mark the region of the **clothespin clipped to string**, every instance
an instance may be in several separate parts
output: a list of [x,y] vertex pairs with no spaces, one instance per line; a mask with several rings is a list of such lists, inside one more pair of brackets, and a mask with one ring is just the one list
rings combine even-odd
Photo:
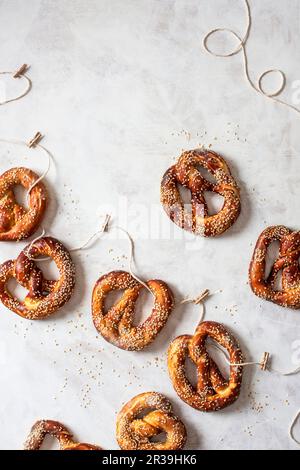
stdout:
[[268,366],[269,358],[270,360],[270,353],[268,352],[264,352],[262,359],[260,363],[260,367],[262,371],[266,371]]
[[13,74],[13,78],[19,78],[23,75],[28,71],[29,67],[27,64],[24,64]]
[[43,135],[39,132],[37,132],[33,138],[27,143],[29,144],[27,144],[29,148],[33,148],[36,147],[43,138]]
[[108,213],[107,215],[106,213],[104,221],[100,229],[100,232],[106,232],[108,231],[108,227],[111,217]]

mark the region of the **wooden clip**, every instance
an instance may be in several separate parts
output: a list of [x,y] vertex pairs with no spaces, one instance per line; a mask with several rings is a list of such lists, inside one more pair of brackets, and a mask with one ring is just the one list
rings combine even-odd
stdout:
[[28,70],[29,66],[26,64],[24,64],[14,73],[13,78],[20,78],[20,76],[24,74]]
[[29,148],[33,148],[34,147],[41,141],[43,137],[41,133],[39,132],[37,132],[33,138],[33,140],[32,138],[28,144],[27,144]]
[[261,370],[265,371],[267,369],[268,363],[270,357],[270,353],[268,352],[264,352],[264,354],[260,363],[260,366]]
[[108,227],[111,217],[111,216],[107,214],[105,217],[105,219],[103,223],[101,228],[101,232],[103,232],[108,231]]
[[196,305],[202,302],[206,297],[210,295],[210,292],[207,288],[199,297],[194,300],[194,302]]

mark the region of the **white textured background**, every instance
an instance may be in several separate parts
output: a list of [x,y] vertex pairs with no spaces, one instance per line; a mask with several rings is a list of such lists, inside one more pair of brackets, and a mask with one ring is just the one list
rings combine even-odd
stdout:
[[[24,62],[31,64],[32,92],[21,101],[0,107],[0,137],[28,140],[38,129],[47,135],[44,144],[53,152],[56,163],[46,181],[52,200],[44,222],[47,232],[71,247],[79,244],[98,228],[105,204],[113,204],[117,215],[120,198],[126,198],[130,210],[128,228],[135,238],[139,273],[145,278],[161,278],[169,283],[178,298],[197,294],[205,288],[224,290],[207,300],[207,318],[225,323],[238,337],[248,358],[259,359],[264,350],[272,352],[274,365],[283,369],[295,368],[300,337],[300,314],[259,300],[251,293],[247,284],[247,269],[257,235],[268,225],[280,223],[299,229],[299,115],[277,105],[252,91],[244,80],[241,54],[228,59],[216,59],[202,51],[202,38],[208,30],[217,26],[228,26],[243,34],[246,17],[242,0],[0,0],[0,70],[12,69]],[[284,378],[252,368],[245,370],[242,393],[236,404],[220,412],[209,414],[198,412],[181,402],[173,390],[166,371],[165,354],[169,341],[178,334],[192,333],[199,317],[198,306],[177,307],[158,340],[144,352],[134,353],[120,351],[98,337],[91,320],[90,300],[93,284],[100,275],[126,265],[127,243],[111,234],[87,251],[73,256],[77,269],[77,289],[70,303],[57,314],[45,321],[28,322],[1,307],[0,330],[1,449],[20,449],[32,424],[39,418],[57,419],[69,426],[79,440],[115,449],[115,416],[123,403],[142,391],[158,390],[168,395],[188,429],[188,449],[270,449],[297,448],[287,436],[289,423],[300,405],[299,376]],[[242,189],[242,214],[233,228],[220,238],[204,240],[149,240],[142,231],[137,214],[141,208],[159,205],[160,177],[182,150],[196,147],[199,143],[210,144],[227,158]],[[253,24],[248,44],[250,70],[254,79],[267,68],[278,67],[285,71],[288,79],[284,99],[293,100],[293,82],[300,79],[299,26],[300,4],[298,0],[250,0]],[[46,163],[40,154],[1,144],[1,172],[11,167],[25,164],[39,172]],[[14,257],[26,243],[1,243],[0,261]],[[19,83],[6,83],[12,94]],[[165,225],[171,225],[159,210]],[[192,134],[189,141],[183,131]]]

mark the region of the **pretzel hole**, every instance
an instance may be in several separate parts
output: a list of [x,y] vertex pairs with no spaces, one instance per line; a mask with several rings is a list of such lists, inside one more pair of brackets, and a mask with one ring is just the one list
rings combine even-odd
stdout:
[[166,442],[167,438],[167,433],[164,431],[163,431],[158,434],[151,437],[150,437],[149,441],[155,443],[157,443]]
[[220,212],[224,204],[224,197],[215,192],[211,191],[206,191],[204,192],[204,196],[207,206],[209,216],[214,215]]
[[39,450],[60,450],[60,447],[59,442],[55,437],[48,434],[45,437]]
[[118,289],[120,290],[115,290],[110,292],[105,298],[104,305],[104,314],[107,314],[110,309],[116,304],[119,302],[119,301],[123,296],[125,292],[125,289]]
[[135,326],[139,325],[145,321],[149,316],[153,308],[153,296],[150,294],[151,293],[144,288],[140,291],[140,294],[136,302],[135,307],[133,322],[133,326]]
[[27,294],[28,294],[28,290],[19,284],[15,278],[10,278],[7,283],[7,289],[10,294],[16,299],[20,302],[23,302]]
[[208,170],[204,167],[200,165],[196,165],[196,168],[203,178],[204,178],[209,182],[213,184],[217,184],[217,181],[213,174]]
[[198,379],[197,372],[197,368],[195,363],[188,357],[187,357],[185,361],[185,374],[187,379],[196,390]]
[[[278,259],[279,255],[280,246],[280,242],[275,240],[268,247],[266,256],[265,271],[265,279],[268,279],[275,261]],[[274,284],[274,289],[278,291],[282,291],[282,271],[279,271],[276,276]]]
[[13,187],[13,190],[16,202],[17,202],[17,204],[27,209],[29,208],[28,203],[27,191],[23,186],[18,184]]
[[[55,281],[59,280],[60,276],[60,274],[56,264],[52,258],[49,258],[49,260],[40,260],[39,262],[39,258],[35,258],[35,263],[39,269],[41,269],[45,279],[51,280],[55,280]],[[45,258],[46,256],[41,254],[41,258]]]
[[[225,361],[224,356],[225,354],[228,358],[228,360],[230,360],[229,358],[228,351],[218,343],[217,343],[213,340],[210,337],[207,341],[206,345],[209,355],[213,360],[216,364],[223,377],[225,380],[229,380],[230,374],[230,365]],[[217,347],[223,351],[223,353],[217,349],[216,350],[215,344],[217,344]]]
[[[185,209],[187,211],[191,210],[191,192],[188,188],[184,186],[179,183],[177,183],[177,187],[183,204],[186,206]],[[189,208],[190,205],[190,210]]]

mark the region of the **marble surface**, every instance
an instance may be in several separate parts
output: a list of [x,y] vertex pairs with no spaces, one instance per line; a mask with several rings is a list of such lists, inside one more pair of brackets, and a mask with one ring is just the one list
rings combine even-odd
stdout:
[[[201,41],[208,30],[217,26],[228,26],[243,35],[246,19],[243,1],[205,0],[0,0],[1,69],[12,69],[24,62],[31,64],[32,92],[21,101],[0,107],[0,138],[28,140],[38,130],[46,134],[44,144],[54,155],[55,163],[46,179],[51,201],[44,224],[47,233],[57,237],[69,247],[80,245],[101,225],[101,213],[112,212],[115,222],[128,229],[136,241],[136,271],[145,279],[160,278],[169,283],[178,299],[199,294],[205,287],[218,292],[206,301],[206,318],[222,322],[237,336],[248,359],[259,360],[263,351],[271,351],[275,368],[292,369],[300,360],[300,314],[260,300],[252,294],[247,283],[248,265],[257,236],[268,225],[281,224],[299,229],[299,115],[266,99],[253,91],[244,80],[241,54],[225,59],[217,59],[204,52]],[[166,350],[171,339],[180,334],[193,332],[199,317],[199,306],[177,306],[163,331],[152,346],[143,352],[133,353],[118,350],[100,338],[92,324],[90,306],[92,288],[99,275],[128,266],[128,242],[114,231],[83,252],[72,254],[77,270],[77,286],[73,298],[59,313],[44,321],[27,322],[1,306],[0,329],[1,397],[0,404],[1,449],[19,449],[35,419],[48,418],[61,420],[83,441],[99,444],[105,448],[117,448],[115,437],[116,414],[124,402],[142,391],[156,390],[166,394],[188,428],[188,449],[297,449],[287,434],[289,425],[299,406],[299,377],[282,377],[250,367],[245,370],[241,396],[235,404],[220,412],[208,414],[198,412],[181,402],[173,390],[166,369]],[[168,221],[159,204],[160,178],[182,149],[196,148],[199,144],[210,145],[227,158],[242,190],[242,213],[235,225],[222,237],[205,240],[187,236]],[[287,85],[283,97],[296,105],[299,82],[299,0],[250,0],[253,24],[247,47],[251,74],[254,79],[267,68],[279,67],[287,73]],[[1,172],[13,166],[26,165],[41,173],[47,162],[38,151],[29,152],[25,148],[1,144]],[[1,262],[14,257],[26,244],[1,243]],[[146,317],[152,301],[145,295],[141,301],[139,317]],[[20,84],[7,81],[0,87],[14,94]],[[46,271],[56,271],[46,262],[42,267]],[[300,438],[300,424],[295,431]]]

